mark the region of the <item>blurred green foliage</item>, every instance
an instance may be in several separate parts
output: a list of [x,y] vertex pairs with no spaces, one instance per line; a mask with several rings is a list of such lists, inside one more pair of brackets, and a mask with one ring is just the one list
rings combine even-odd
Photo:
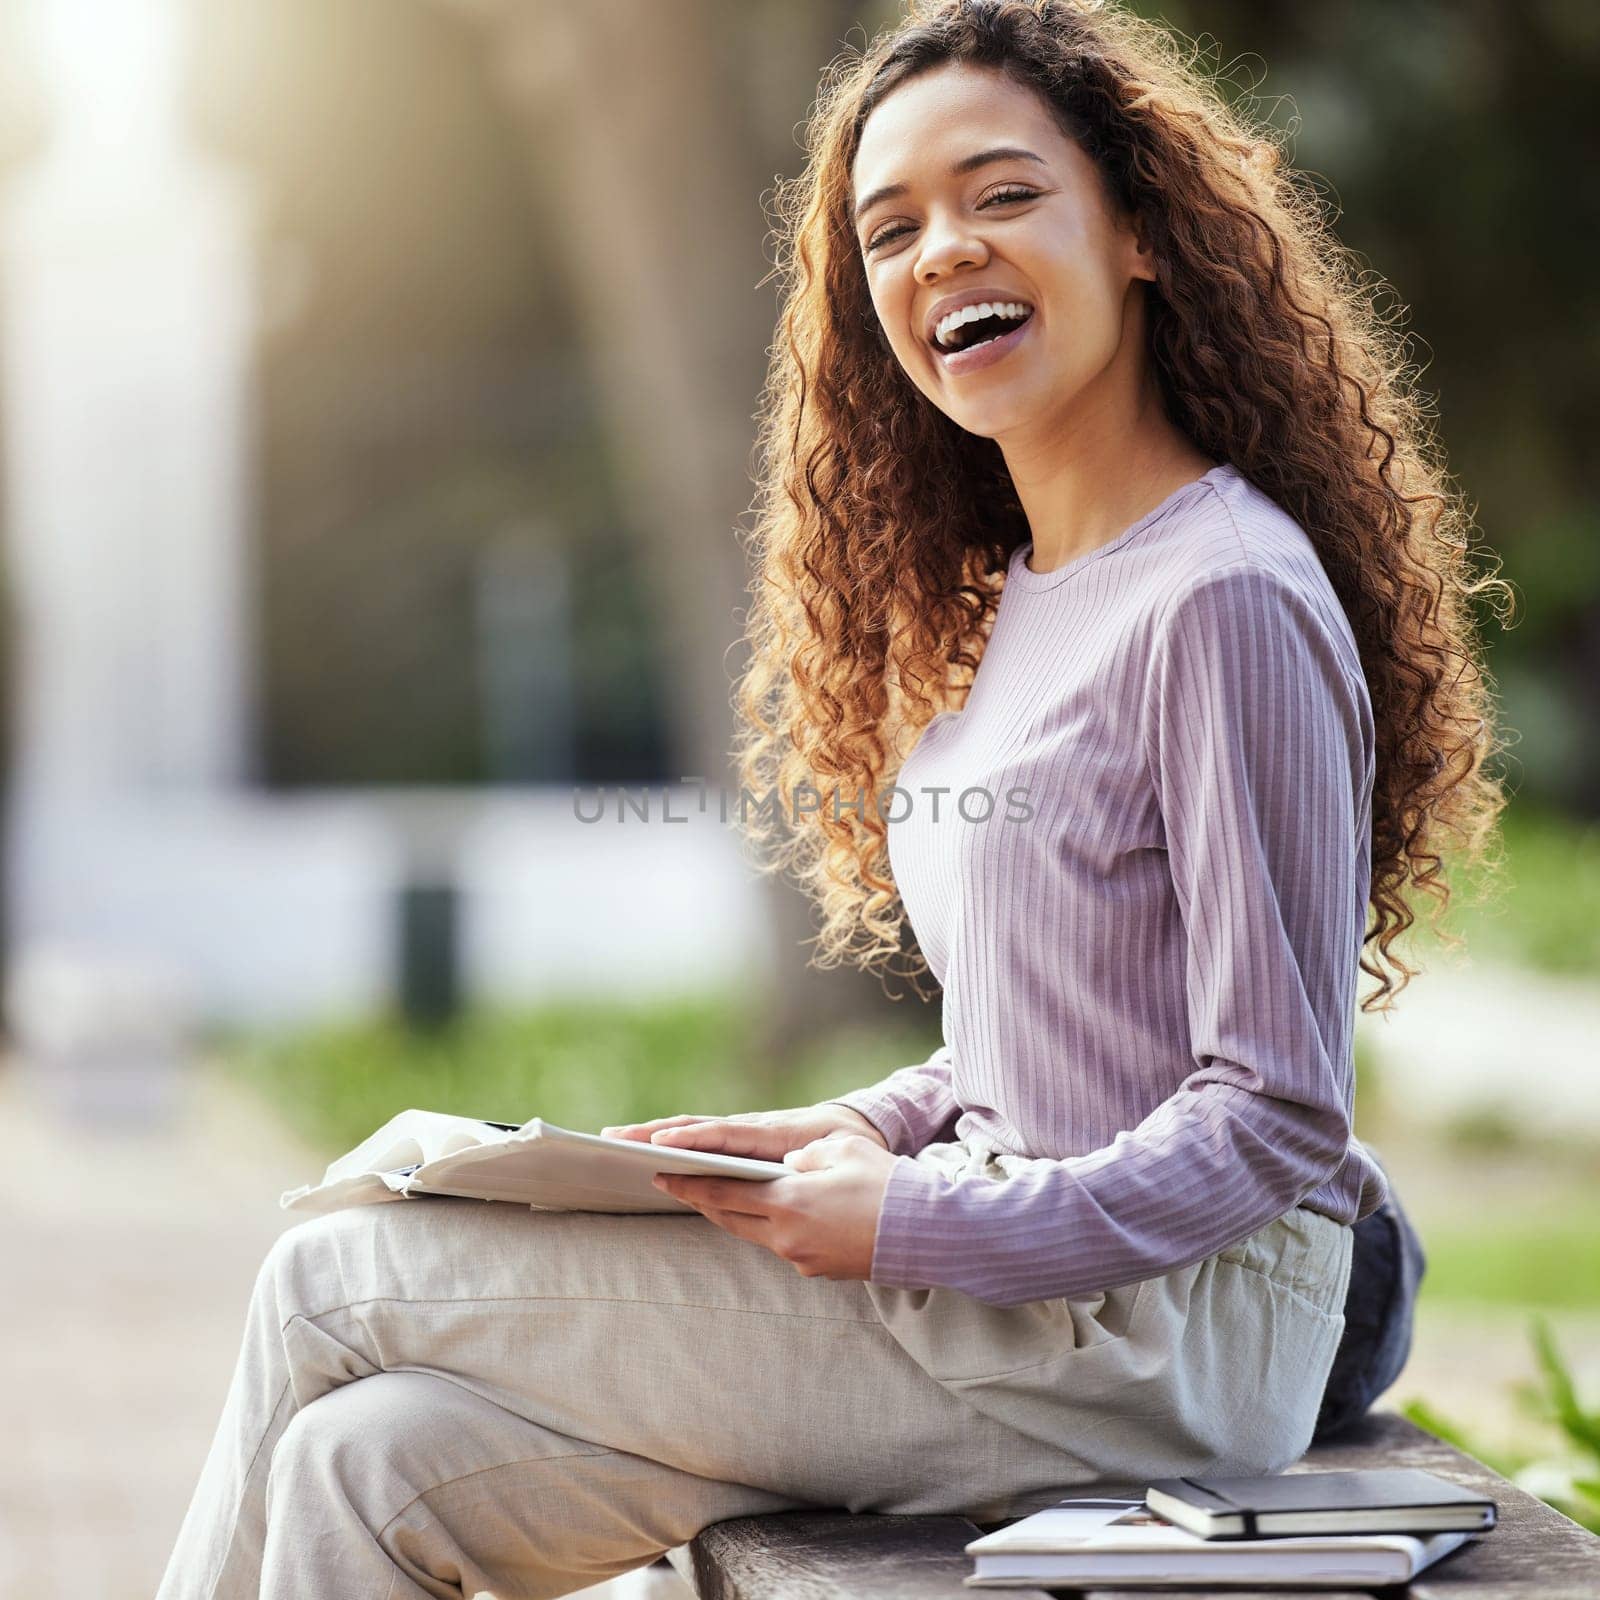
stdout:
[[1429,1301],[1563,1310],[1600,1309],[1600,1234],[1593,1222],[1593,1182],[1572,1184],[1568,1192],[1550,1189],[1531,1197],[1526,1212],[1489,1214],[1470,1209],[1453,1222],[1431,1221],[1423,1237],[1428,1263],[1420,1294]]
[[1570,1369],[1557,1347],[1549,1325],[1543,1318],[1534,1318],[1528,1327],[1539,1371],[1538,1382],[1518,1385],[1514,1392],[1524,1416],[1541,1424],[1554,1424],[1563,1443],[1559,1451],[1553,1454],[1518,1448],[1502,1452],[1473,1439],[1462,1425],[1444,1417],[1425,1401],[1413,1400],[1400,1408],[1418,1426],[1475,1457],[1593,1531],[1600,1532],[1600,1410],[1588,1410],[1578,1396]]
[[1600,71],[1600,8],[1586,0],[1544,0],[1514,7],[1487,0],[1352,0],[1339,6],[1290,6],[1263,0],[1131,0],[1195,40],[1226,88],[1289,137],[1293,164],[1307,175],[1358,265],[1388,282],[1379,305],[1400,318],[1451,469],[1519,596],[1514,626],[1503,632],[1491,615],[1479,613],[1486,649],[1515,743],[1507,775],[1517,792],[1592,817],[1600,815],[1600,492],[1591,442],[1600,420],[1600,278],[1572,241],[1600,234],[1600,187],[1591,180],[1598,150],[1592,106]]
[[1477,869],[1459,872],[1460,901],[1448,911],[1445,928],[1465,938],[1474,960],[1502,961],[1552,973],[1600,978],[1600,822],[1575,819],[1529,800],[1516,799],[1502,815],[1503,870]]
[[580,1131],[678,1113],[717,1115],[811,1103],[878,1080],[900,1065],[926,1058],[939,1040],[929,1018],[842,1032],[800,1056],[793,1069],[777,1075],[755,1056],[756,1014],[747,1000],[725,993],[647,1003],[573,999],[515,1011],[473,1010],[436,1032],[416,1031],[389,1017],[223,1040],[219,1056],[227,1070],[255,1090],[308,1142],[333,1154],[351,1147],[395,1113],[413,1107],[497,1121],[524,1121],[537,1116]]

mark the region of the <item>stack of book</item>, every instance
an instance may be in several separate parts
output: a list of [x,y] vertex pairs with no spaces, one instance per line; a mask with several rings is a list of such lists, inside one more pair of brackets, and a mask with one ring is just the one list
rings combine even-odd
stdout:
[[1496,1502],[1424,1470],[1377,1470],[1302,1472],[1255,1478],[1176,1478],[1149,1484],[1144,1500],[1072,1497],[967,1544],[976,1568],[964,1581],[970,1587],[1074,1586],[1102,1583],[1124,1588],[1180,1585],[1331,1588],[1404,1584],[1442,1557],[1495,1526]]

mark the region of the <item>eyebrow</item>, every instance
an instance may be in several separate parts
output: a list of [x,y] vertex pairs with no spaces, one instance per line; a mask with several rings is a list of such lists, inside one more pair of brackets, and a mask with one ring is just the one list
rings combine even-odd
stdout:
[[[1024,148],[1013,146],[1000,146],[965,156],[954,163],[949,170],[952,176],[963,175],[987,165],[1006,160],[1026,160],[1045,165],[1044,158]],[[896,197],[907,192],[908,186],[904,183],[895,183],[878,188],[864,197],[856,206],[853,215],[854,222],[858,224],[865,213],[873,206],[884,200]]]

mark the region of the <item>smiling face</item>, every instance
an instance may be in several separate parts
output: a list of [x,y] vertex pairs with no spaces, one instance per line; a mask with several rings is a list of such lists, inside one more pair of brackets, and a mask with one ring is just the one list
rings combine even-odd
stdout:
[[[1154,263],[1110,197],[1091,158],[1060,128],[1042,98],[996,69],[951,62],[896,87],[864,124],[852,173],[855,231],[874,307],[895,357],[917,388],[962,428],[984,436],[1046,439],[1095,408],[1096,398],[1145,364],[1143,306],[1138,281],[1155,278]],[[949,307],[971,299],[1008,309],[1012,317],[973,323],[947,335],[952,344],[998,334],[995,342],[950,355],[931,338]]]

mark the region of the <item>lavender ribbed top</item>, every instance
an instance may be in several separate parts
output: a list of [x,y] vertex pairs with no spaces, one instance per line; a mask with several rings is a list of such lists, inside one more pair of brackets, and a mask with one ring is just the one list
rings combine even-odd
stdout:
[[[1047,573],[1030,569],[1031,543],[1013,553],[990,637],[964,707],[930,721],[901,769],[888,832],[891,867],[922,951],[943,989],[943,1044],[929,1059],[838,1099],[879,1126],[896,1154],[875,1237],[872,1281],[904,1287],[950,1286],[997,1305],[1094,1293],[1191,1264],[1239,1241],[1300,1203],[1348,1224],[1376,1210],[1387,1192],[1382,1172],[1352,1134],[1354,1002],[1369,883],[1374,734],[1371,704],[1350,625],[1303,528],[1230,464],[1184,486],[1112,540]],[[909,1158],[928,1143],[971,1136],[1028,1160],[1011,1178],[951,1178]]]

